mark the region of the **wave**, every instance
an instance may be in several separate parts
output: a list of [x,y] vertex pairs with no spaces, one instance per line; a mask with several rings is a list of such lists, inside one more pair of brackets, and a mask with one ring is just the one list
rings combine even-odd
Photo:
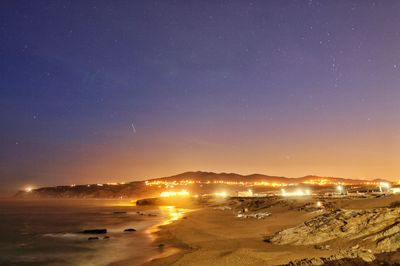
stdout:
[[74,233],[46,233],[48,234],[44,234],[43,237],[62,238],[74,238],[79,237],[79,235]]

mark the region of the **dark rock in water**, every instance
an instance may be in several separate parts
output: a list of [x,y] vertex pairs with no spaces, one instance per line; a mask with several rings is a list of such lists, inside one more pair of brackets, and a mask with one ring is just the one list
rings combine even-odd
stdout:
[[124,232],[135,232],[136,230],[137,229],[129,228],[127,229],[125,229]]
[[90,241],[95,240],[99,240],[99,238],[97,237],[89,237],[88,240]]
[[110,236],[104,236],[103,239],[110,239]]
[[145,199],[141,199],[136,201],[136,205],[138,206],[153,205],[160,205],[160,201],[162,201],[158,198],[147,198]]
[[92,229],[88,230],[85,230],[80,232],[80,233],[87,234],[105,234],[107,233],[107,229]]
[[128,212],[124,211],[114,211],[113,214],[125,214]]
[[157,215],[158,214],[153,214],[149,213],[151,214],[147,214],[147,216],[152,217],[156,217]]
[[164,248],[165,244],[162,244],[162,243],[157,246],[160,248]]

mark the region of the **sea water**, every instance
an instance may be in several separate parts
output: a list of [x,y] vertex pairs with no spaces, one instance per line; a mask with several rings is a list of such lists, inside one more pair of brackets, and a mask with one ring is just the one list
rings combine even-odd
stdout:
[[[0,265],[19,265],[23,266],[44,265],[88,265],[120,265],[122,261],[129,261],[129,265],[140,265],[152,258],[160,255],[163,251],[153,243],[155,230],[159,225],[166,224],[179,218],[184,211],[176,211],[173,207],[151,207],[144,208],[137,207],[128,201],[102,200],[0,200]],[[107,228],[109,239],[104,239],[104,235],[90,235],[78,233],[83,230]],[[137,232],[123,232],[128,228],[135,228]],[[99,240],[88,240],[88,237],[99,237]]]

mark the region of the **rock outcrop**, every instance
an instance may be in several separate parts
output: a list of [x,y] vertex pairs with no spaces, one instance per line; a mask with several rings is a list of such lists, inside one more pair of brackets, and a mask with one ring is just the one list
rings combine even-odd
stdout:
[[373,243],[375,251],[382,252],[387,252],[394,251],[400,248],[400,208],[378,208],[380,209],[358,210],[338,210],[318,216],[305,222],[299,226],[281,231],[270,237],[266,238],[265,241],[281,245],[285,244],[296,245],[315,245],[339,238],[347,240],[357,239],[361,243]]

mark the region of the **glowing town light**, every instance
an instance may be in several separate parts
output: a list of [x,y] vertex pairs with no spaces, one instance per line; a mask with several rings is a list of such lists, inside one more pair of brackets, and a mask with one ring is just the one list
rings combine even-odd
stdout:
[[311,190],[307,189],[305,190],[299,189],[295,191],[291,192],[288,192],[284,189],[281,190],[281,195],[285,197],[300,196],[306,196],[311,195]]
[[176,192],[165,191],[160,194],[160,197],[166,197],[183,196],[187,196],[191,193],[187,192],[189,191],[183,190],[182,191]]
[[379,185],[380,187],[388,189],[390,188],[390,184],[387,182],[380,182]]
[[342,185],[338,185],[337,187],[336,185],[336,190],[340,193],[342,193],[344,191],[344,187]]
[[389,190],[391,186],[390,183],[386,182],[380,182],[379,184],[379,188],[380,192],[383,192],[383,190]]
[[32,192],[33,188],[31,187],[26,187],[25,190],[25,192],[29,192],[27,193]]
[[400,193],[400,188],[396,187],[398,188],[392,188],[390,189],[392,193]]
[[213,194],[216,196],[219,197],[226,197],[227,195],[227,193],[225,192],[218,192]]
[[319,200],[316,204],[318,208],[322,207],[322,204]]

